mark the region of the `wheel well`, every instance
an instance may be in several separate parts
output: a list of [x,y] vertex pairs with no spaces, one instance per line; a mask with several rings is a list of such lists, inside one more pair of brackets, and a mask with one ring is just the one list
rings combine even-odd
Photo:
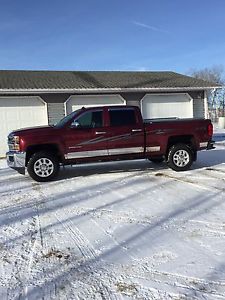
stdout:
[[174,136],[169,138],[167,148],[167,152],[166,157],[168,157],[168,153],[170,148],[174,145],[180,143],[187,144],[185,145],[189,146],[193,153],[194,158],[195,156],[196,150],[196,146],[194,141],[194,137],[190,135],[185,135],[187,136]]
[[30,158],[33,154],[37,152],[42,151],[50,152],[51,154],[55,154],[61,163],[61,157],[60,152],[58,146],[54,144],[42,144],[40,145],[33,145],[28,147],[26,153],[26,167]]

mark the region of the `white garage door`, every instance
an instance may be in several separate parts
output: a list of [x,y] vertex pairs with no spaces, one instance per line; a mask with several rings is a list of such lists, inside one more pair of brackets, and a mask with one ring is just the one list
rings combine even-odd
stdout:
[[141,107],[143,116],[145,119],[152,118],[166,118],[170,117],[187,118],[193,118],[193,99],[188,95],[190,94],[172,94],[168,95],[162,94],[156,94],[152,95],[148,94],[144,96],[144,97],[141,101]]
[[13,130],[33,126],[44,125],[48,125],[47,108],[46,103],[38,97],[0,97],[0,157],[4,157],[7,150],[7,135]]
[[75,96],[71,96],[66,102],[66,114],[68,114],[75,110],[79,109],[83,107],[103,106],[114,105],[125,105],[126,103],[124,99],[119,95],[83,95],[79,96],[77,95]]

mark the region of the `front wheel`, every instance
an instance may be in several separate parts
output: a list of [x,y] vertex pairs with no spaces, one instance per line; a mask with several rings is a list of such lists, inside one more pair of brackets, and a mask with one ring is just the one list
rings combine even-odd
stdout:
[[190,148],[185,144],[175,144],[177,145],[173,145],[169,150],[167,162],[168,166],[172,169],[176,171],[184,171],[189,170],[193,162],[193,154]]
[[57,158],[49,152],[41,151],[40,152],[34,153],[29,160],[27,166],[27,170],[30,176],[36,181],[40,182],[44,182],[49,181],[53,179],[57,176],[59,169],[59,162]]

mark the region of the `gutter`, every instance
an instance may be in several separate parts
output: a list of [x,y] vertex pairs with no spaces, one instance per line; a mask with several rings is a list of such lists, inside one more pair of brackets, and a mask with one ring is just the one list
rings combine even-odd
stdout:
[[198,91],[216,89],[220,89],[223,87],[217,87],[213,86],[211,87],[186,87],[164,88],[92,88],[70,89],[0,89],[0,94],[33,94],[54,93],[113,93],[132,92],[165,92],[172,91],[170,92]]

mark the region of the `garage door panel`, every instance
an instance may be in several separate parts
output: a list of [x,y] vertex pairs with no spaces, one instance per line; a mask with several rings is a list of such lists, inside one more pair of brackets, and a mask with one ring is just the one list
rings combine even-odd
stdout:
[[146,95],[142,100],[142,110],[143,116],[145,119],[150,118],[166,118],[170,117],[187,118],[192,118],[193,116],[193,99],[187,94],[185,94],[181,93],[183,94],[161,95],[163,94],[153,95]]
[[0,118],[1,122],[0,127],[0,157],[5,156],[5,152],[7,151],[7,135],[12,131],[21,128],[29,127],[34,126],[47,125],[48,123],[47,108],[45,103],[38,97],[0,97]]
[[71,96],[66,102],[66,113],[68,114],[72,112],[85,106],[86,107],[106,106],[117,105],[126,105],[126,103],[124,99],[119,95],[79,95],[81,96],[76,95],[75,96]]

